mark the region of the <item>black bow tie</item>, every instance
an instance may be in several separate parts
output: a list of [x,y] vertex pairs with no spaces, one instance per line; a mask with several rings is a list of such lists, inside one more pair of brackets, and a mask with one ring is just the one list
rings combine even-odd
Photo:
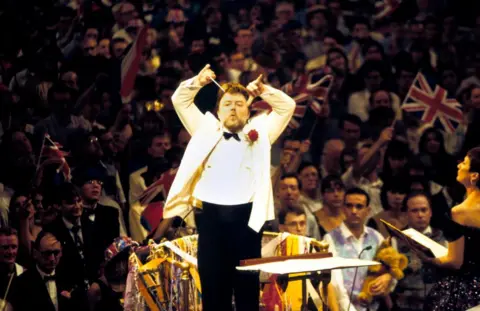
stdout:
[[43,277],[44,282],[55,281],[56,279],[55,275],[47,275]]
[[232,136],[235,140],[240,141],[239,135],[236,133],[234,133],[224,132],[223,135],[226,140],[229,140]]

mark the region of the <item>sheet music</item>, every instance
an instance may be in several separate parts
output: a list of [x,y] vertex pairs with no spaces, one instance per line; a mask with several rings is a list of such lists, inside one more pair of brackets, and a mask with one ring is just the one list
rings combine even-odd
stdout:
[[480,311],[480,305],[479,305],[477,306],[476,306],[467,310],[464,311]]
[[448,253],[448,248],[445,247],[426,236],[422,234],[416,230],[412,228],[404,230],[402,232],[414,240],[424,246],[430,249],[436,258],[442,257],[447,255]]
[[237,270],[244,271],[259,271],[276,274],[289,274],[296,273],[317,271],[339,269],[368,266],[379,265],[380,263],[375,261],[356,259],[350,259],[338,257],[327,257],[329,258],[311,259],[292,259],[283,261],[266,263],[255,265],[241,267],[237,267]]

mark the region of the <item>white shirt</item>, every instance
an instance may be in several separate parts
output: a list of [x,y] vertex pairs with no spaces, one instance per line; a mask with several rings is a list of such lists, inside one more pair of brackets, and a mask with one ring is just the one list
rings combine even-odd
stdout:
[[[348,292],[344,286],[342,270],[341,269],[332,270],[332,280],[331,282],[334,288],[339,305],[341,311],[357,311],[355,307],[351,303],[349,310],[348,308],[350,301],[350,292]],[[344,239],[353,245],[353,246],[357,252],[357,257],[362,252],[363,248],[363,242],[366,237],[366,227],[364,227],[364,231],[358,240],[343,222],[339,227],[339,228]],[[334,257],[338,255],[334,241],[328,233],[324,237],[324,241],[329,244],[329,251]],[[375,254],[375,249],[363,251],[361,258],[362,259],[372,259]],[[375,230],[373,231],[377,238],[380,244],[384,240],[383,236]],[[369,306],[371,311],[377,310],[378,306],[374,304]]]
[[[56,282],[53,280],[49,280],[44,282],[52,302],[56,310],[58,311],[58,302],[57,291]],[[37,266],[36,268],[40,275],[42,279],[42,281],[45,276],[55,276],[55,271],[50,274],[47,274],[44,272]]]
[[[66,219],[62,217],[62,219],[66,227],[69,231],[70,235],[75,242],[76,238],[73,232],[72,231],[73,226],[75,225],[71,223],[71,222]],[[83,244],[83,237],[81,225],[79,220],[78,225],[80,228],[78,232],[78,236],[80,237],[80,240]]]
[[253,154],[248,151],[249,143],[243,132],[239,132],[240,143],[233,136],[228,140],[222,137],[205,162],[203,171],[198,182],[194,188],[193,195],[196,199],[214,204],[225,205],[234,205],[252,202],[255,188],[254,182],[253,161]]

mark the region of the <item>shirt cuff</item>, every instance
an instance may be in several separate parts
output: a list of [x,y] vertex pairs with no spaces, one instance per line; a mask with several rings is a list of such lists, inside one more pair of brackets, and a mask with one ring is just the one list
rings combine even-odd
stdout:
[[260,96],[261,97],[273,95],[277,90],[274,88],[268,85],[265,85],[264,83],[264,90]]
[[183,82],[183,86],[189,89],[197,89],[202,87],[198,84],[197,83],[196,76],[195,76]]

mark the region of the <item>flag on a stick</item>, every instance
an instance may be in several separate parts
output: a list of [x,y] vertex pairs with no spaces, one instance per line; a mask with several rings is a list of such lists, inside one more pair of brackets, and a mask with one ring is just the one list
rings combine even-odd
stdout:
[[148,27],[144,26],[139,31],[135,40],[127,53],[124,57],[121,64],[121,87],[120,92],[122,103],[128,103],[131,99],[137,74],[139,69],[143,51],[146,44],[147,33]]
[[401,108],[419,119],[424,123],[441,128],[450,133],[454,132],[459,125],[464,122],[463,113],[460,103],[454,98],[449,96],[447,91],[436,83],[434,79],[424,74],[419,72],[412,84],[403,103]]
[[[308,107],[311,107],[313,111],[317,113],[321,104],[325,102],[328,91],[332,81],[333,81],[333,76],[325,74],[323,70],[315,71],[302,75],[295,79],[285,84],[281,89],[288,95],[294,99],[296,106],[293,116],[288,126],[293,129],[299,128],[301,120],[304,117]],[[263,100],[261,100],[252,104],[252,110],[260,112],[266,111],[268,114],[272,109],[268,103]],[[315,108],[311,106],[315,104]]]
[[61,164],[57,169],[57,173],[62,172],[64,176],[65,180],[70,181],[71,179],[71,170],[65,157],[69,155],[69,153],[61,150],[63,146],[57,142],[53,141],[47,133],[44,137],[44,139],[40,153],[39,160],[39,165],[48,159],[53,159],[58,160]]

